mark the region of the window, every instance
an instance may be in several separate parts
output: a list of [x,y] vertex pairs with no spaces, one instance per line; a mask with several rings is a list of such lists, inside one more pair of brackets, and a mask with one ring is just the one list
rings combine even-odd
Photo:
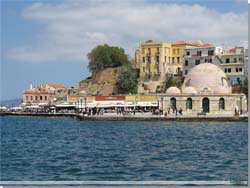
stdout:
[[159,63],[159,56],[156,56],[156,62]]
[[145,72],[145,67],[143,67],[143,72]]
[[207,61],[209,60],[205,59],[205,63],[209,62]]
[[30,100],[33,100],[33,96],[30,96]]
[[196,60],[195,61],[195,65],[199,65],[200,64],[200,60],[198,59]]
[[228,58],[226,58],[226,63],[230,63],[230,59]]
[[177,49],[177,56],[179,53],[179,49]]
[[38,100],[38,96],[35,96],[35,100]]
[[28,100],[28,96],[26,96],[26,100]]
[[197,51],[197,56],[201,56],[202,55],[202,51]]
[[189,56],[190,54],[189,50],[188,52],[187,50],[186,55]]
[[172,63],[174,63],[174,57],[172,57]]
[[176,53],[176,50],[174,48],[173,50],[173,55],[177,54]]
[[169,64],[171,60],[171,59],[169,56]]
[[241,68],[239,68],[239,72],[242,72],[243,69]]
[[192,99],[190,98],[188,98],[186,102],[186,109],[192,109]]
[[226,69],[225,67],[224,72],[227,73],[227,68]]
[[224,110],[225,108],[225,102],[224,98],[220,98],[219,101],[219,108],[220,110]]
[[180,57],[177,57],[177,63],[180,63]]
[[188,60],[185,60],[185,66],[188,66]]
[[213,56],[214,55],[214,51],[212,50],[208,50],[208,56]]
[[40,100],[42,100],[42,96],[40,96]]
[[243,61],[243,58],[239,58],[239,61]]
[[165,56],[165,63],[167,60],[167,56]]
[[228,73],[231,73],[231,68],[228,68]]
[[189,74],[188,73],[188,70],[185,70],[185,75]]
[[45,96],[45,101],[47,101],[47,96]]
[[236,72],[238,72],[238,68],[236,68]]
[[209,59],[209,63],[212,63],[212,59]]
[[237,61],[237,58],[234,58],[234,63],[238,62]]
[[143,63],[145,63],[145,57],[143,57]]
[[147,57],[147,62],[150,63],[152,62],[150,61],[150,59],[151,61],[150,56]]

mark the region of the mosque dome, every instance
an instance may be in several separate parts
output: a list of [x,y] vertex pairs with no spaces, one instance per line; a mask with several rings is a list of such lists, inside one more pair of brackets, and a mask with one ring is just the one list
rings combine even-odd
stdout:
[[197,92],[195,88],[190,86],[186,87],[183,87],[182,89],[182,93],[187,94],[196,94]]
[[182,91],[184,91],[189,87],[193,87],[198,93],[203,92],[207,92],[205,91],[211,92],[215,94],[228,94],[232,92],[231,86],[230,85],[224,72],[217,66],[213,64],[209,63],[203,63],[205,64],[200,64],[191,69],[185,79],[182,87]]
[[181,92],[179,88],[175,87],[169,87],[166,92],[168,94],[181,94]]

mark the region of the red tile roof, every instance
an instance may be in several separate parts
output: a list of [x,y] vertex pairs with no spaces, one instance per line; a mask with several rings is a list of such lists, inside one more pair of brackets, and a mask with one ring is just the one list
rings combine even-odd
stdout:
[[49,84],[47,85],[56,89],[64,89],[65,87],[61,85],[55,84]]
[[236,52],[236,48],[232,48],[228,50],[230,51],[228,52]]

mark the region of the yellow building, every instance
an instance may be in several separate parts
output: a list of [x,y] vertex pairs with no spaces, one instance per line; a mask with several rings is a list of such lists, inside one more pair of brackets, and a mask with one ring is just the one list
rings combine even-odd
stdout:
[[177,75],[181,75],[183,67],[184,61],[184,48],[190,48],[194,47],[198,45],[197,43],[189,43],[184,41],[180,41],[175,43],[160,42],[149,40],[139,45],[141,46],[136,50],[135,55],[135,60],[137,65],[138,63],[140,70],[140,79],[143,80],[147,79],[156,81],[161,80],[165,80],[166,74]]

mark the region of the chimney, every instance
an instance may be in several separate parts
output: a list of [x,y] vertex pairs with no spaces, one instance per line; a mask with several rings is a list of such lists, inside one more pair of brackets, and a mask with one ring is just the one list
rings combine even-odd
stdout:
[[30,85],[30,89],[34,88],[33,87],[31,83]]

